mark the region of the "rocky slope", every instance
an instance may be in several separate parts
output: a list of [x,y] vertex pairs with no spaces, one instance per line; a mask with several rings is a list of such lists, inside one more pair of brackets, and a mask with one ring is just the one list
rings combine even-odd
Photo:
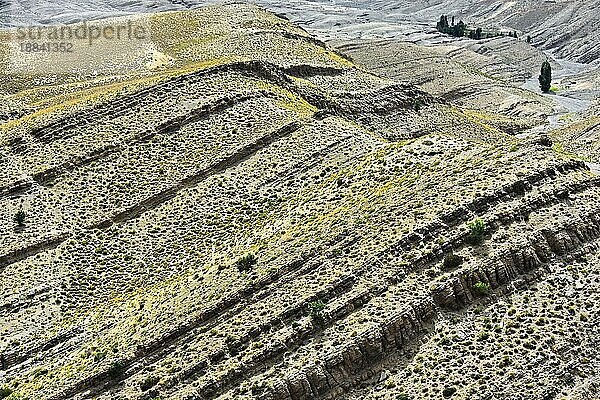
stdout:
[[[0,173],[0,293],[0,396],[12,399],[288,399],[392,397],[417,399],[462,398],[547,398],[597,396],[598,339],[597,278],[600,265],[600,178],[582,162],[556,149],[547,135],[514,138],[509,115],[473,110],[424,85],[384,77],[348,59],[294,25],[253,5],[231,5],[147,16],[155,48],[168,62],[148,70],[144,53],[134,53],[124,72],[66,76],[9,76],[2,89]],[[12,220],[20,208],[27,214],[22,227]]]
[[[531,76],[530,66],[518,67],[519,63],[513,60],[498,61],[497,57],[484,55],[463,47],[451,46],[436,46],[428,47],[395,40],[384,40],[380,41],[336,41],[330,42],[359,63],[382,76],[415,85],[425,91],[441,98],[450,103],[491,114],[496,115],[497,123],[505,131],[515,133],[544,123],[549,116],[554,114],[560,106],[550,98],[546,98],[518,86]],[[502,50],[495,50],[494,44],[506,38],[480,43],[481,48],[488,47],[491,54],[498,55]],[[544,57],[532,52],[535,59],[541,62]],[[515,46],[515,40],[508,46]]]

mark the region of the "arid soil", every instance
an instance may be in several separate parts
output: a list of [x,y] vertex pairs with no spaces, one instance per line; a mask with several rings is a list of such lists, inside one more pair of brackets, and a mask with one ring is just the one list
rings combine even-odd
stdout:
[[[558,129],[533,131],[562,109],[551,97],[522,89],[544,55],[530,46],[503,37],[484,43],[448,43],[431,47],[392,40],[322,42],[293,23],[254,5],[233,4],[144,16],[155,44],[151,51],[124,57],[118,74],[86,69],[77,75],[3,74],[0,117],[0,398],[37,400],[128,399],[142,400],[241,399],[593,399],[599,396],[600,179],[593,156],[580,134],[597,146],[597,106],[571,114]],[[573,92],[594,90],[594,73],[586,72],[556,81]],[[10,45],[0,45],[6,67]],[[20,225],[15,219],[21,209],[25,216]],[[563,143],[575,135],[573,149]]]

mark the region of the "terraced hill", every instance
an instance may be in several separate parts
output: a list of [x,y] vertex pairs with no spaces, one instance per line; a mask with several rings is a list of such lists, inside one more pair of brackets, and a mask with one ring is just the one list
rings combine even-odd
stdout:
[[[600,179],[582,162],[555,149],[546,135],[520,140],[506,133],[505,115],[460,107],[411,84],[380,76],[344,57],[295,26],[255,6],[231,5],[147,16],[156,52],[169,61],[149,71],[133,58],[127,74],[92,76],[7,76],[2,89],[1,162],[0,347],[0,396],[15,399],[158,399],[471,398],[584,398],[598,395],[598,272],[600,268]],[[26,215],[23,227],[12,220],[20,208]]]
[[[513,60],[502,62],[493,62],[493,57],[485,56],[462,47],[452,46],[440,46],[428,47],[395,40],[384,40],[380,41],[368,41],[332,42],[342,51],[350,56],[357,62],[382,76],[416,85],[421,89],[453,104],[501,116],[498,122],[504,131],[516,133],[544,123],[549,115],[553,115],[559,106],[550,99],[519,87],[531,74],[531,68],[514,68],[518,63]],[[534,58],[541,62],[545,57],[533,52]],[[480,46],[493,48],[494,40]],[[492,54],[498,54],[491,49]]]

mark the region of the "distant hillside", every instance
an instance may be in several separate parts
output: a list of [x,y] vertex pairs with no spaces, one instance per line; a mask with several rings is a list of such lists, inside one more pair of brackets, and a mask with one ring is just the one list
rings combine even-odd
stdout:
[[[369,0],[308,1],[304,0],[259,0],[255,2],[275,12],[285,13],[295,22],[319,35],[322,39],[333,38],[407,38],[411,40],[436,40],[435,23],[442,14],[453,15],[469,24],[491,29],[517,30],[524,38],[531,34],[535,45],[543,49],[554,50],[557,56],[580,62],[588,63],[599,59],[600,19],[597,0],[553,0],[549,1],[521,0],[508,1],[502,0],[417,0],[413,1]],[[159,0],[150,2],[139,0],[130,1],[118,0],[55,3],[47,0],[13,0],[0,3],[0,26],[39,23],[70,23],[83,19],[108,17],[132,13],[178,10],[221,2],[213,0]]]

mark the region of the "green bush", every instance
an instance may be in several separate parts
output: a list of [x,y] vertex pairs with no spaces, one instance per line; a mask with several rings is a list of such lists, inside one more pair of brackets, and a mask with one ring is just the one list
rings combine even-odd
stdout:
[[456,393],[457,389],[453,387],[448,387],[444,389],[442,393],[445,398],[449,398],[450,397]]
[[6,387],[1,387],[0,390],[0,399],[4,399],[10,396],[13,392],[10,388]]
[[484,296],[488,294],[490,289],[490,285],[487,283],[482,282],[478,282],[473,285],[473,289],[477,292],[476,293]]
[[326,306],[323,302],[319,300],[320,301],[316,301],[309,303],[308,307],[309,309],[309,315],[313,321],[318,322],[323,322],[323,312],[326,307]]
[[116,378],[122,375],[125,369],[126,365],[125,361],[121,360],[117,360],[117,361],[112,362],[109,368],[108,373],[111,378]]
[[413,107],[414,111],[419,112],[421,108],[422,104],[421,100],[417,99],[415,99],[413,103]]
[[158,377],[154,376],[148,376],[141,382],[140,387],[143,391],[145,391],[153,387],[158,383],[160,379]]
[[458,268],[462,263],[464,261],[463,257],[456,255],[452,252],[450,252],[444,257],[443,264],[443,269],[446,270],[450,270]]
[[468,242],[472,244],[479,244],[483,242],[484,238],[484,234],[487,228],[487,226],[484,220],[480,218],[476,218],[476,219],[466,224],[469,230]]
[[32,373],[32,376],[37,377],[43,376],[48,374],[48,369],[42,367],[38,367],[40,368],[36,368]]
[[97,350],[92,353],[95,363],[96,362],[100,361],[106,357],[107,352],[105,351]]
[[21,209],[14,215],[14,221],[20,226],[24,226],[25,221],[26,217],[26,213]]
[[253,254],[249,253],[240,258],[236,263],[236,265],[239,271],[247,271],[251,269],[253,265],[257,263],[256,256]]

